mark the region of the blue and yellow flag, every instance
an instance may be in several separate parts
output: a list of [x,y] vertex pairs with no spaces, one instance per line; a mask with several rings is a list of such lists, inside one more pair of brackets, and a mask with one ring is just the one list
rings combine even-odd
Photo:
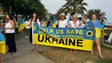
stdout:
[[5,39],[2,33],[1,32],[0,30],[0,54],[5,54],[6,52],[6,50]]
[[25,29],[27,25],[28,24],[24,23],[22,24],[21,24],[18,30],[18,32],[23,32],[24,28]]

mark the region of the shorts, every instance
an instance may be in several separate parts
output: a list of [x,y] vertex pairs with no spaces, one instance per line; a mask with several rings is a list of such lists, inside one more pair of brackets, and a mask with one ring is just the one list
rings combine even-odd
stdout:
[[101,37],[101,29],[99,28],[95,28],[95,37],[96,39],[100,39]]

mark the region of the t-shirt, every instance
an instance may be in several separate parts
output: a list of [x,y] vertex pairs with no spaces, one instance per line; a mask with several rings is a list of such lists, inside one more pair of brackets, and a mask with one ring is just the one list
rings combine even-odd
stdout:
[[58,25],[59,28],[66,28],[67,24],[67,20],[59,20]]
[[98,19],[93,23],[91,19],[87,24],[87,26],[96,28],[100,28],[101,30],[102,27],[99,20]]
[[76,23],[73,23],[73,21],[70,21],[69,24],[71,28],[77,28],[79,24],[79,21],[76,21]]

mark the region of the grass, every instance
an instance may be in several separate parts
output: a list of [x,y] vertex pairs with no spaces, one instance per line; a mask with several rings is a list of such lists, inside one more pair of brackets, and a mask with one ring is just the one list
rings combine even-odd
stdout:
[[96,47],[94,48],[95,52],[95,54],[93,55],[89,54],[91,53],[87,51],[79,51],[78,49],[77,53],[70,53],[69,49],[57,48],[54,47],[47,50],[41,51],[40,53],[46,57],[50,59],[56,63],[84,63],[88,61],[91,61],[95,63],[112,63],[112,49],[105,46],[102,46],[102,50],[104,58],[102,60],[98,55]]
[[96,62],[98,63],[112,63],[112,59],[101,59]]
[[107,44],[112,46],[112,42],[110,43],[108,43],[104,42]]
[[107,47],[103,45],[101,45],[101,48],[106,49],[112,50],[112,48]]

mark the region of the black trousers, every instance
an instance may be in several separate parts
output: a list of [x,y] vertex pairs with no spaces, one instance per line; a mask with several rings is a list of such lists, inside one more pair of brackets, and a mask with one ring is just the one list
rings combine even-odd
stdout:
[[8,52],[16,52],[17,50],[15,40],[15,33],[6,33],[6,45],[7,45],[9,49]]
[[31,27],[29,37],[30,37],[29,40],[31,44],[32,42],[32,29]]

